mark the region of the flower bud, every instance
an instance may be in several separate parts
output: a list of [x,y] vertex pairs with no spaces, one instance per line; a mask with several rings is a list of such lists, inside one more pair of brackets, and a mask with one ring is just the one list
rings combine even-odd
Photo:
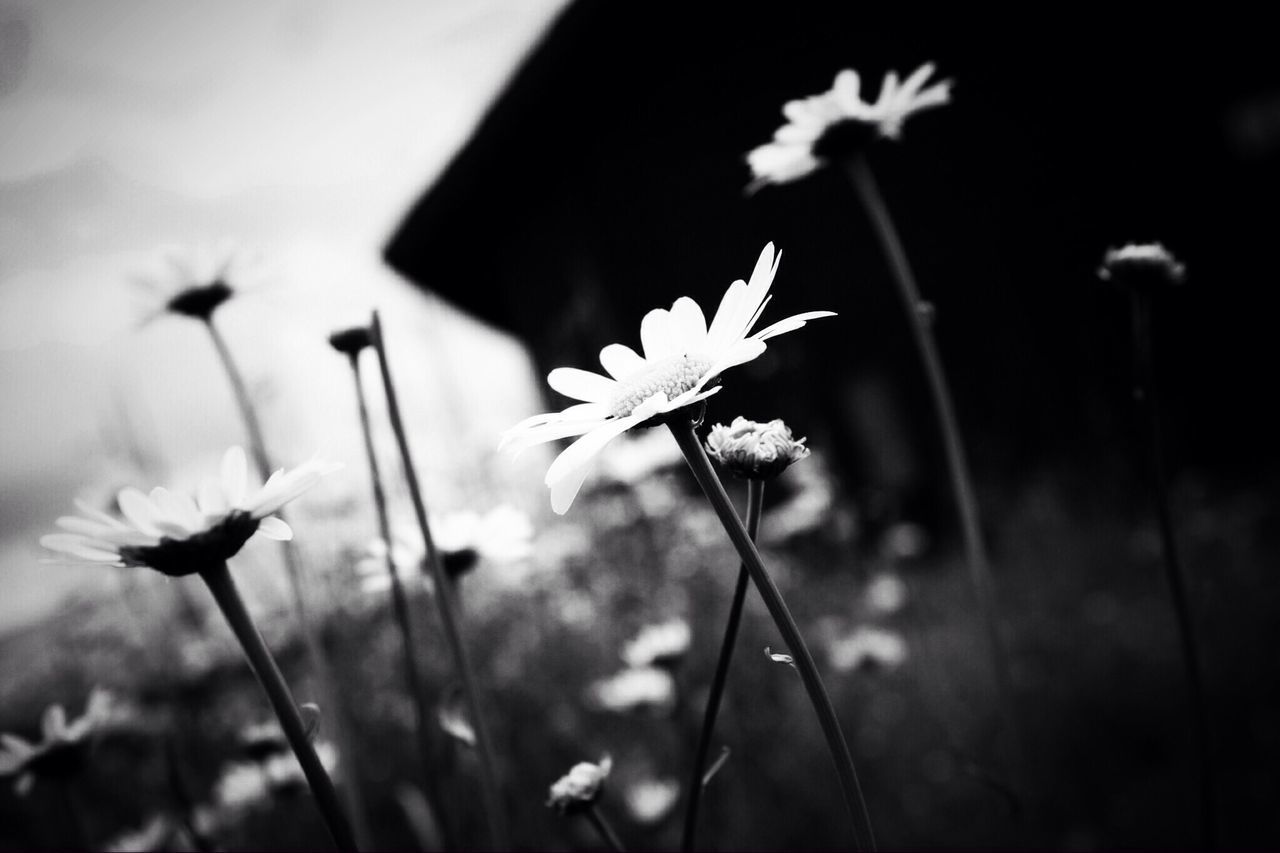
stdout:
[[359,354],[363,349],[372,345],[372,332],[368,326],[358,326],[335,331],[329,335],[329,342],[334,349],[340,353],[353,357]]
[[576,764],[570,771],[551,786],[547,805],[557,809],[562,815],[589,808],[601,795],[605,781],[609,776],[612,766],[612,759],[606,754],[598,764],[583,762]]
[[1109,249],[1104,256],[1103,263],[1097,272],[1100,278],[1131,288],[1148,290],[1182,283],[1185,277],[1185,265],[1180,262],[1159,242],[1142,244],[1129,243],[1118,249]]
[[795,441],[789,428],[779,418],[764,424],[737,417],[729,427],[719,424],[712,427],[706,443],[709,455],[737,477],[760,480],[772,479],[792,464],[809,456],[804,437]]

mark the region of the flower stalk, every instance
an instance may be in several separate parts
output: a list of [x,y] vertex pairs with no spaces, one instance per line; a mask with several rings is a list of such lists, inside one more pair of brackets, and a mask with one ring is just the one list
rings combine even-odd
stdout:
[[386,544],[386,568],[389,574],[391,595],[395,617],[401,635],[406,682],[415,707],[416,736],[425,788],[440,823],[446,849],[456,849],[451,816],[443,803],[435,772],[437,761],[433,742],[431,706],[421,674],[417,659],[408,599],[393,557],[392,536],[384,488],[373,440],[365,392],[358,362],[359,351],[348,353],[353,375],[363,438],[369,466],[380,537]]
[[[853,841],[856,849],[876,850],[873,829],[849,749],[834,709],[811,654],[780,592],[765,568],[752,540],[713,469],[687,415],[677,413],[667,423],[699,485],[719,518],[769,611],[791,654],[817,715],[835,765],[853,826]],[[865,842],[859,824],[866,833]]]
[[1131,290],[1133,331],[1134,401],[1148,445],[1147,476],[1157,517],[1164,568],[1178,629],[1181,653],[1191,708],[1199,774],[1202,844],[1205,849],[1214,849],[1216,845],[1214,774],[1208,706],[1200,653],[1187,588],[1187,578],[1179,557],[1170,508],[1164,458],[1163,428],[1154,375],[1153,292],[1149,289],[1136,287]]
[[374,311],[371,318],[372,341],[378,357],[390,422],[397,442],[418,525],[424,541],[426,562],[432,574],[440,618],[455,664],[475,736],[480,776],[481,793],[490,843],[494,849],[506,849],[510,847],[504,814],[501,805],[488,730],[480,706],[478,684],[463,640],[454,600],[454,588],[446,573],[430,532],[424,500],[411,455],[385,348],[379,313]]
[[[740,566],[719,656],[711,685],[695,755],[689,787],[689,797],[687,802],[681,849],[687,853],[695,847],[698,812],[704,787],[704,772],[721,702],[727,681],[750,579],[750,575],[744,561]],[[756,538],[763,506],[764,480],[748,479],[746,530],[753,543]]]
[[982,533],[977,501],[951,394],[931,326],[932,309],[922,298],[900,237],[865,156],[858,156],[844,162],[846,173],[867,213],[884,252],[924,368],[944,448],[954,501],[959,515],[971,584],[977,597],[991,654],[1001,710],[1010,731],[1009,741],[1015,774],[1021,776],[1023,771],[1021,727],[1014,707],[1008,652],[1000,631],[998,609],[990,566]]
[[354,835],[342,808],[333,784],[309,740],[304,722],[279,669],[250,616],[225,562],[203,566],[199,572],[240,644],[250,665],[267,695],[288,741],[301,766],[322,816],[337,848],[343,851],[357,851]]
[[616,832],[612,826],[594,804],[589,804],[584,807],[583,812],[609,847],[616,853],[625,853],[625,848]]
[[[325,705],[332,710],[334,738],[341,759],[351,773],[357,765],[332,669],[308,606],[303,579],[303,572],[296,546],[291,542],[285,542],[282,550],[295,617]],[[249,441],[249,450],[259,475],[264,481],[271,475],[273,468],[266,446],[259,418],[241,371],[210,312],[200,317],[214,345],[233,392]],[[341,786],[344,800],[361,839],[369,839],[362,799],[354,783]],[[283,521],[285,517],[282,509],[278,514]]]

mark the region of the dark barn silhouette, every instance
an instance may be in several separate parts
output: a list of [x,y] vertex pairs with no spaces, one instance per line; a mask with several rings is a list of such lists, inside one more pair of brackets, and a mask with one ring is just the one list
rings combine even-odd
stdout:
[[695,7],[691,4],[577,2],[562,13],[444,173],[411,210],[385,250],[388,262],[409,278],[528,343],[540,370],[564,364],[595,368],[598,349],[615,340],[636,346],[642,313],[688,293],[710,314],[731,279],[747,276],[763,243],[774,240],[784,253],[769,317],[826,307],[842,315],[813,325],[742,371],[713,404],[712,418],[781,416],[837,452],[854,478],[873,492],[912,491],[941,478],[920,370],[879,249],[843,175],[833,169],[747,197],[744,152],[771,138],[784,101],[824,90],[841,67],[858,68],[870,97],[887,69],[908,72],[928,59],[956,82],[953,104],[909,120],[901,143],[881,143],[871,158],[927,297],[937,306],[937,331],[980,480],[1050,462],[1097,472],[1117,462],[1128,438],[1128,304],[1094,275],[1104,249],[1131,240],[1161,239],[1188,263],[1191,282],[1163,304],[1160,330],[1167,405],[1176,426],[1175,456],[1198,463],[1256,462],[1277,426],[1275,417],[1257,405],[1261,367],[1268,363],[1280,142],[1280,83],[1265,28],[1241,19],[1228,26],[1165,11],[1157,21],[1083,13],[1072,19],[934,17],[912,5],[869,16],[862,4]]

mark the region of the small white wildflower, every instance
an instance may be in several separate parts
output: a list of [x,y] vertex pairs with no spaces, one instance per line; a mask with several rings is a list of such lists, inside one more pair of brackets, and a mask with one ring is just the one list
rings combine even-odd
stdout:
[[1149,289],[1164,286],[1181,284],[1185,278],[1185,265],[1177,260],[1175,256],[1159,242],[1139,244],[1131,243],[1117,249],[1108,249],[1098,273],[1100,278],[1129,287]]
[[562,815],[584,809],[592,805],[599,797],[612,768],[611,756],[605,755],[599,763],[582,762],[573,766],[568,773],[551,785],[547,805],[558,810]]
[[908,652],[906,641],[898,633],[877,627],[863,626],[844,637],[833,641],[827,649],[831,666],[840,671],[850,671],[870,666],[877,666],[892,670],[905,662]]
[[674,678],[668,671],[651,666],[626,669],[607,679],[594,683],[589,689],[589,695],[595,705],[606,710],[624,712],[647,708],[660,711],[668,709],[674,705],[676,689]]

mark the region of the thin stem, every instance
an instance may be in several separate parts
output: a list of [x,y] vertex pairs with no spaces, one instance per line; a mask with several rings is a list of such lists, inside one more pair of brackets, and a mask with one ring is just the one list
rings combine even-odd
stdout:
[[894,223],[868,164],[862,156],[846,162],[846,171],[866,211],[886,257],[924,368],[946,457],[953,496],[960,519],[971,583],[977,597],[991,652],[1002,714],[1010,730],[1015,772],[1020,776],[1024,769],[1021,728],[1014,706],[1008,653],[999,628],[999,616],[992,575],[982,534],[977,501],[951,394],[931,326],[932,309],[922,299],[911,267]]
[[1216,827],[1213,760],[1207,697],[1185,570],[1180,561],[1173,527],[1164,462],[1164,445],[1162,421],[1154,374],[1154,346],[1152,293],[1134,289],[1132,302],[1135,379],[1134,390],[1135,406],[1143,419],[1149,447],[1148,478],[1157,516],[1166,578],[1178,627],[1181,654],[1189,696],[1199,769],[1202,842],[1206,850],[1216,847]]
[[625,848],[616,832],[600,811],[592,804],[588,804],[583,812],[604,840],[615,853],[625,853]]
[[74,840],[73,849],[88,850],[92,849],[81,811],[69,779],[62,779],[57,784],[62,804],[67,817],[68,827]]
[[[296,545],[291,540],[281,544],[291,601],[306,652],[316,676],[324,706],[330,712],[336,745],[341,759],[353,775],[358,764],[332,668],[310,611],[303,581],[303,571]],[[257,413],[242,373],[218,327],[210,316],[204,322],[228,379],[249,440],[250,450],[259,477],[265,482],[273,469]],[[362,800],[355,783],[349,782],[340,788],[360,840],[368,840],[369,834]],[[274,513],[280,520],[288,520],[282,507]]]
[[342,809],[332,782],[310,742],[305,725],[283,677],[261,635],[252,621],[226,564],[220,563],[201,569],[200,574],[239,642],[254,672],[267,695],[290,745],[302,768],[318,807],[336,846],[343,851],[357,851],[352,830]]
[[350,353],[350,359],[363,437],[370,472],[374,504],[376,509],[379,534],[386,546],[386,568],[389,574],[393,609],[402,640],[406,683],[415,706],[416,737],[424,784],[441,826],[446,849],[455,849],[457,845],[452,830],[452,820],[443,804],[435,773],[436,758],[432,738],[431,705],[416,657],[409,603],[394,560],[392,536],[384,488],[373,440],[365,392],[358,364],[358,353]]
[[[668,421],[668,425],[683,453],[690,468],[721,522],[760,594],[793,658],[818,718],[837,772],[852,822],[855,848],[876,850],[874,833],[853,762],[836,713],[808,648],[780,592],[765,568],[759,554],[708,459],[690,421],[678,416]],[[868,835],[865,846],[859,830],[860,822]]]
[[491,844],[496,849],[510,848],[504,813],[501,806],[488,731],[480,706],[478,686],[463,638],[453,599],[454,589],[447,576],[430,532],[424,500],[411,455],[386,352],[379,315],[374,310],[371,322],[373,344],[377,351],[389,417],[397,442],[416,517],[424,542],[427,562],[432,575],[441,622],[453,656],[475,735],[485,816]]
[[[681,849],[687,853],[693,849],[696,837],[698,811],[704,786],[703,775],[723,694],[726,686],[750,578],[745,562],[740,567],[717,664],[711,685],[695,755],[689,787]],[[750,478],[748,485],[746,530],[753,542],[757,536],[763,502],[764,481]]]

